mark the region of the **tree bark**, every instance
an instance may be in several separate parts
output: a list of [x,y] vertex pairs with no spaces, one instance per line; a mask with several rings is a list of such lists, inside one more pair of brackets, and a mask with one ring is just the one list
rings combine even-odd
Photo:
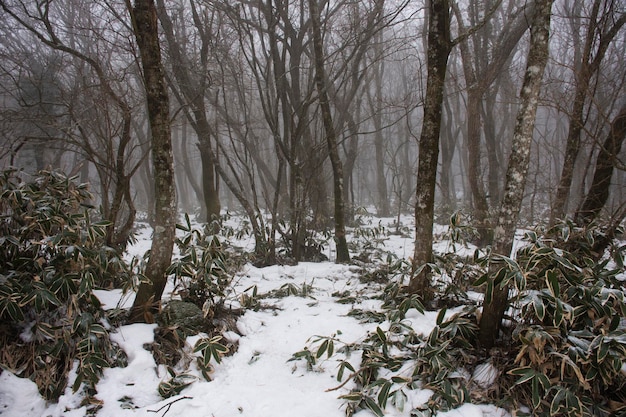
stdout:
[[610,131],[597,156],[596,166],[592,183],[581,207],[576,214],[575,219],[579,225],[587,225],[593,221],[598,215],[608,200],[611,183],[616,160],[622,148],[623,143],[626,136],[626,105],[624,105],[621,110],[612,123]]
[[338,150],[337,137],[333,123],[332,116],[328,94],[324,65],[323,43],[321,34],[320,11],[316,0],[309,0],[309,5],[311,17],[311,27],[313,35],[313,43],[315,67],[315,81],[319,97],[319,101],[329,154],[333,172],[334,197],[335,237],[338,263],[345,263],[350,261],[350,257],[347,244],[345,228],[345,211],[343,197],[343,168]]
[[[574,65],[580,66],[576,74],[576,81],[575,92],[569,122],[569,127],[561,175],[550,217],[550,225],[554,225],[557,220],[567,215],[567,206],[577,158],[579,154],[581,142],[581,134],[585,125],[585,118],[584,111],[586,100],[589,94],[589,88],[592,78],[598,71],[611,41],[626,22],[626,14],[622,14],[612,27],[605,32],[600,33],[600,23],[598,19],[599,10],[601,6],[602,0],[595,0],[589,20],[581,62]],[[597,49],[594,54],[593,50],[597,43]],[[603,15],[600,20],[604,20],[607,16]]]
[[[549,36],[552,4],[554,0],[537,0],[531,27],[531,38],[524,80],[520,94],[521,105],[517,115],[513,138],[512,152],[509,158],[504,196],[500,207],[494,234],[492,249],[494,255],[510,256],[524,193],[528,169],[540,89],[544,71],[549,55]],[[508,284],[503,287],[491,281],[493,288],[491,299],[485,299],[479,327],[479,342],[481,346],[488,349],[493,346],[498,336],[504,313],[508,305]],[[489,268],[491,276],[495,276],[500,265],[492,262]]]
[[169,117],[169,100],[165,83],[158,36],[157,15],[154,0],[135,0],[134,6],[130,11],[137,44],[140,51],[149,120],[152,136],[152,160],[154,168],[155,194],[155,218],[153,238],[150,254],[145,273],[148,282],[141,284],[131,310],[131,322],[152,321],[154,315],[158,310],[167,279],[166,271],[170,264],[175,237],[176,215],[176,199],[174,177],[173,154],[171,140],[171,129]]
[[448,60],[452,47],[450,31],[450,8],[448,0],[431,0],[429,7],[427,70],[427,84],[424,108],[423,124],[419,141],[419,156],[417,178],[415,213],[415,246],[412,264],[412,275],[407,289],[409,293],[422,295],[424,301],[431,301],[433,292],[430,281],[432,273],[429,266],[433,259],[432,247],[433,239],[434,204],[443,101],[444,85]]

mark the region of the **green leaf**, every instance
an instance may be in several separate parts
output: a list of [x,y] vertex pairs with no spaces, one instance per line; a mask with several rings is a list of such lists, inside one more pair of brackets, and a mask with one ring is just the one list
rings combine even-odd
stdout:
[[566,388],[560,387],[558,387],[555,395],[551,403],[550,408],[550,414],[554,416],[555,415],[557,415],[562,407],[562,404],[565,398],[566,394]]
[[601,336],[602,338],[596,351],[596,359],[599,364],[603,362],[606,358],[609,352],[609,343],[604,342],[603,337]]
[[549,269],[545,274],[546,282],[550,291],[555,298],[558,298],[560,295],[560,288],[559,281],[557,273],[554,269]]
[[387,339],[387,338],[383,330],[379,327],[376,328],[376,333],[378,338],[383,344],[386,343]]
[[536,315],[539,320],[543,320],[545,317],[545,306],[542,299],[536,295],[533,295],[532,298],[533,309],[534,309]]
[[479,287],[480,286],[486,283],[488,283],[487,282],[489,278],[489,274],[487,273],[483,274],[478,278],[478,279],[474,281],[473,286]]
[[90,333],[103,336],[107,334],[107,332],[103,326],[99,324],[92,324],[89,329]]
[[342,399],[353,402],[357,402],[362,400],[362,393],[358,392],[353,392],[351,393],[339,396],[340,399]]
[[394,391],[392,395],[392,402],[398,410],[402,413],[404,410],[406,402],[408,398],[406,394],[402,391],[404,390],[399,389],[399,390]]
[[349,369],[350,371],[355,372],[354,368],[349,362],[345,361],[341,361],[340,364],[338,373],[337,377],[337,381],[341,382],[343,378],[343,376],[345,369]]
[[555,301],[556,307],[555,309],[553,322],[555,327],[559,327],[562,323],[564,319],[563,308],[563,304],[560,299],[556,298]]
[[507,268],[503,267],[498,270],[495,275],[493,281],[493,285],[495,286],[500,285],[501,287],[506,285],[508,283],[509,279],[504,279],[508,276],[508,272]]
[[76,378],[72,386],[72,390],[75,394],[77,392],[81,385],[84,379],[84,375],[82,372],[78,372],[76,376]]
[[533,378],[531,379],[531,383],[532,401],[533,409],[537,409],[539,407],[541,400],[541,396],[539,388],[539,383],[538,378]]
[[366,395],[363,399],[365,403],[365,406],[373,412],[376,416],[380,417],[384,417],[384,413],[383,412],[376,402],[370,397]]
[[520,385],[530,380],[535,376],[535,372],[532,368],[528,367],[520,367],[522,368],[517,368],[510,371],[509,370],[509,374],[516,376],[520,376],[520,378],[516,381],[515,385]]
[[326,351],[328,347],[329,342],[327,338],[320,346],[316,354],[316,358],[319,359]]
[[386,407],[387,401],[389,397],[390,390],[392,386],[392,382],[390,381],[386,381],[381,388],[381,389],[378,395],[378,403],[383,410]]
[[24,321],[24,316],[20,307],[18,303],[12,298],[7,297],[5,298],[0,298],[0,318],[5,312],[9,315],[10,319],[16,322]]
[[485,292],[484,299],[483,303],[491,303],[493,299],[493,292],[494,286],[493,281],[488,281],[487,286]]
[[436,324],[439,326],[441,326],[445,317],[447,310],[448,309],[444,308],[439,311],[439,312],[436,319]]

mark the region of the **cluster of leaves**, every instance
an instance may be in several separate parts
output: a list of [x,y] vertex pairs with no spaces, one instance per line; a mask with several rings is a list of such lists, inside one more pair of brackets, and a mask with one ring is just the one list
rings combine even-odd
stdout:
[[374,264],[370,264],[364,267],[359,279],[364,284],[372,283],[387,284],[399,280],[403,280],[409,276],[411,269],[411,264],[404,259],[398,257],[394,253],[387,252],[383,258],[381,253],[380,257]]
[[0,347],[4,366],[19,375],[29,377],[37,383],[42,394],[46,399],[56,399],[62,394],[67,382],[67,375],[74,361],[78,361],[77,377],[74,386],[75,391],[84,382],[89,389],[94,387],[103,369],[123,358],[111,343],[106,328],[106,320],[100,302],[92,291],[100,283],[117,281],[119,277],[129,274],[129,268],[115,251],[103,244],[108,223],[91,221],[90,195],[86,185],[77,185],[73,179],[54,172],[42,171],[29,182],[21,182],[18,171],[8,170],[0,173],[0,264],[4,266],[0,272],[0,315],[4,329]]
[[359,225],[352,230],[352,238],[350,244],[353,250],[373,251],[384,245],[384,241],[387,240],[387,229],[380,221],[379,224],[375,226],[364,226]]
[[471,241],[477,238],[478,232],[474,227],[465,223],[462,213],[457,211],[449,217],[447,230],[439,237],[440,241],[446,242],[447,248],[445,252],[435,255],[435,262],[429,265],[435,277],[434,287],[438,295],[437,304],[442,307],[448,307],[471,304],[467,294],[472,284],[481,273],[480,268],[472,258],[459,255],[460,248],[469,249]]
[[[172,262],[167,272],[173,276],[179,293],[183,301],[190,302],[201,307],[205,318],[212,319],[225,303],[225,293],[230,283],[230,279],[227,273],[227,265],[228,257],[226,249],[217,236],[206,231],[215,230],[214,225],[204,230],[194,226],[186,213],[183,224],[178,224],[177,229],[185,232],[175,240],[180,252],[180,256]],[[199,339],[193,348],[193,353],[199,353],[197,360],[197,366],[206,380],[211,380],[210,375],[213,370],[211,363],[212,358],[216,363],[221,363],[221,358],[228,353],[229,348],[221,342],[222,336],[218,334],[211,337],[206,337]],[[178,374],[170,367],[170,379],[161,383],[159,387],[159,392],[163,399],[178,394],[186,387],[198,379],[186,372]]]
[[226,272],[226,251],[216,235],[208,234],[192,225],[189,216],[185,214],[185,224],[177,224],[177,228],[185,233],[175,240],[180,252],[180,257],[173,261],[167,272],[174,276],[175,282],[182,299],[195,304],[202,308],[205,316],[210,316],[217,306],[223,303],[226,289],[230,282],[229,278]]
[[165,399],[178,395],[187,387],[197,381],[197,377],[189,373],[177,373],[173,368],[169,367],[167,370],[170,378],[166,380],[161,382],[158,387],[158,392],[161,397]]
[[[382,323],[362,341],[357,343],[342,343],[335,334],[329,337],[316,336],[306,348],[294,354],[291,360],[304,360],[308,369],[312,370],[322,360],[328,360],[335,355],[345,355],[338,359],[337,381],[341,382],[340,388],[353,379],[356,387],[339,398],[347,400],[346,413],[350,416],[360,409],[368,409],[378,416],[383,416],[385,409],[389,403],[403,412],[411,390],[428,388],[434,391],[434,395],[422,407],[411,410],[412,415],[425,416],[458,406],[469,398],[468,385],[458,370],[469,362],[468,350],[472,348],[471,342],[477,331],[473,309],[462,310],[446,319],[446,310],[441,310],[436,321],[436,326],[427,337],[417,334],[411,326],[411,320],[406,317],[409,310],[414,310],[416,314],[423,314],[424,310],[419,298],[402,294],[397,283],[391,283],[383,292],[383,313],[377,313],[374,318]],[[361,363],[358,369],[348,361],[347,356],[352,351],[361,351]],[[346,377],[346,371],[352,372]]]
[[[600,416],[626,412],[626,377],[621,370],[626,357],[626,333],[620,319],[626,316],[626,306],[622,282],[617,279],[618,274],[624,272],[619,262],[611,259],[597,260],[589,248],[593,247],[593,233],[557,234],[552,231],[549,235],[564,237],[565,241],[541,238],[534,232],[527,233],[528,244],[518,251],[516,259],[503,258],[494,285],[513,285],[516,294],[512,301],[517,310],[518,323],[513,330],[511,338],[511,352],[515,355],[513,368],[507,371],[516,379],[514,383],[515,400],[530,407],[533,415],[548,416]],[[564,246],[577,248],[575,253],[558,248]]]

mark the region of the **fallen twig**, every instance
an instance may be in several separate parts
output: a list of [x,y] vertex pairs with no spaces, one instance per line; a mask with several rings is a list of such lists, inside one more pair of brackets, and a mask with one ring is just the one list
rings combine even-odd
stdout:
[[360,373],[366,369],[366,367],[363,367],[358,370],[352,373],[344,382],[337,386],[333,388],[326,389],[325,392],[330,392],[338,390],[343,387],[356,376]]
[[163,417],[169,412],[172,405],[177,402],[186,399],[193,399],[193,397],[183,396],[168,403],[157,410],[146,410],[149,412],[157,413],[159,412],[165,408],[167,408],[163,415],[160,417]]

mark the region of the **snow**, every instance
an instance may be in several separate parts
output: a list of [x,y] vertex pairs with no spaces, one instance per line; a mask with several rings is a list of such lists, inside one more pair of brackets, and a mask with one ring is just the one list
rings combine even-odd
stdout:
[[[241,293],[255,285],[259,294],[276,290],[287,284],[312,286],[311,292],[280,298],[259,300],[272,309],[249,310],[237,320],[236,329],[225,334],[226,339],[239,342],[236,351],[213,365],[212,382],[200,378],[176,396],[163,400],[157,390],[160,383],[171,378],[164,366],[157,366],[150,351],[145,349],[154,339],[154,325],[132,324],[112,330],[111,339],[125,351],[128,357],[128,367],[106,369],[98,385],[96,398],[102,405],[97,412],[98,417],[182,416],[189,417],[341,417],[345,415],[345,401],[338,398],[354,387],[352,380],[338,390],[329,390],[341,384],[337,380],[338,358],[322,356],[311,371],[307,370],[305,361],[289,361],[293,354],[312,344],[316,336],[337,336],[336,349],[343,343],[356,343],[383,324],[360,322],[346,314],[354,307],[366,310],[379,308],[382,301],[363,298],[355,306],[338,303],[334,293],[346,291],[356,295],[382,288],[381,284],[359,282],[358,269],[353,265],[338,265],[332,262],[314,263],[303,262],[294,266],[272,266],[260,269],[248,263],[233,279],[233,292],[229,298],[235,307]],[[57,403],[47,403],[39,396],[35,384],[27,379],[20,378],[5,370],[0,376],[0,417],[45,416],[85,417],[89,412],[82,402],[81,390],[73,394],[69,386]],[[437,417],[506,417],[507,413],[495,407],[466,404],[455,410],[438,413]],[[406,391],[408,398],[403,412],[388,404],[385,412],[387,416],[409,417],[411,408],[429,401],[431,390]],[[413,237],[389,234],[381,245],[403,259],[413,254]],[[420,313],[410,309],[406,316],[417,333],[428,334],[435,325],[437,312]],[[119,290],[105,291],[99,290],[95,293],[107,309],[130,307],[132,299],[124,298]],[[141,229],[138,240],[131,249],[133,254],[142,254],[150,245],[150,230]],[[350,357],[341,356],[358,369],[361,352],[353,352]],[[367,409],[354,414],[359,417],[370,417],[374,415]],[[457,249],[470,254],[474,250],[457,245]],[[193,362],[188,372],[200,375]],[[200,336],[188,340],[190,348]],[[450,309],[446,315],[453,315],[458,310]],[[166,297],[171,296],[171,285],[166,292]],[[249,241],[242,241],[241,246],[249,246]],[[388,230],[394,229],[389,218]],[[489,368],[479,375],[489,375]]]
[[38,394],[37,386],[31,381],[27,379],[20,378],[9,372],[5,371],[0,376],[0,415],[9,417],[14,416],[33,416],[42,415],[46,408],[46,403]]
[[499,376],[499,372],[495,366],[491,362],[487,362],[478,365],[475,369],[472,378],[477,384],[483,388],[487,388],[494,384]]

